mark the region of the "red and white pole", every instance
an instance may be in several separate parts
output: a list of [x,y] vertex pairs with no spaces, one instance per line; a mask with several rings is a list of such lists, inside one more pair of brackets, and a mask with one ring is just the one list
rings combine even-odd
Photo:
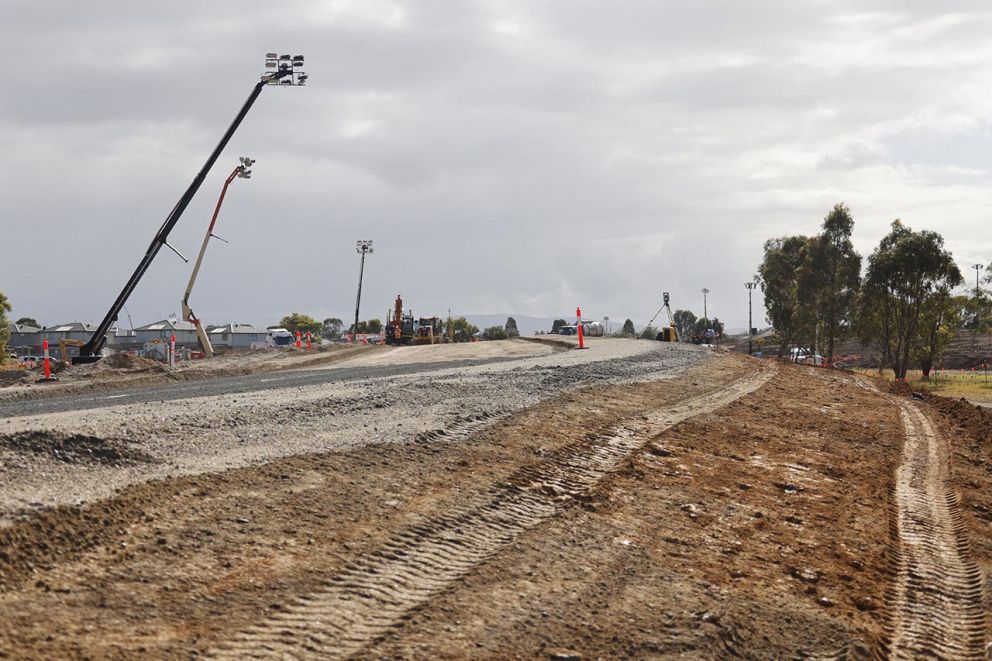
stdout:
[[43,339],[44,360],[44,364],[45,380],[51,380],[51,371],[49,349],[49,344],[47,339]]
[[306,334],[307,342],[307,350],[310,351],[311,349],[311,340],[312,334],[309,330]]
[[175,334],[172,333],[170,343],[170,366],[175,366],[175,350],[176,338]]
[[302,336],[301,331],[297,330],[296,333],[296,348],[301,350],[302,346]]
[[582,321],[581,312],[581,307],[576,307],[577,324],[578,346],[579,349],[584,349],[584,337]]

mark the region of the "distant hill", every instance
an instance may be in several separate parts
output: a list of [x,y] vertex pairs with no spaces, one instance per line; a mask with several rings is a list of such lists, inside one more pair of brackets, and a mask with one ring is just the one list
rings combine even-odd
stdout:
[[537,331],[549,332],[556,317],[537,317],[525,315],[507,314],[465,314],[465,318],[471,323],[478,326],[480,330],[494,326],[504,326],[508,317],[512,316],[516,321],[519,332],[523,335],[532,335]]
[[[967,369],[979,366],[984,363],[992,363],[992,335],[979,334],[973,339],[971,332],[960,329],[945,351],[942,362],[945,368],[954,369]],[[850,338],[837,343],[835,347],[835,356],[847,364],[862,367],[873,367],[879,363],[879,353],[875,346],[864,346],[856,339]],[[747,335],[726,337],[723,343],[735,351],[747,351]],[[777,352],[777,347],[766,347],[767,354],[773,355]],[[916,369],[915,365],[910,367]]]

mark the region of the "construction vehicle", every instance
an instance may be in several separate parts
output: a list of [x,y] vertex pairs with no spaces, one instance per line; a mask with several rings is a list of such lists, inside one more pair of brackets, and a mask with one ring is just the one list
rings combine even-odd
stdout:
[[427,344],[431,345],[441,343],[442,339],[442,330],[443,324],[440,318],[435,317],[429,318],[421,318],[416,321],[415,328],[415,335],[413,343],[418,345]]
[[443,323],[439,317],[422,318],[416,319],[412,312],[404,313],[402,299],[398,294],[392,313],[387,313],[387,319],[383,331],[384,341],[391,345],[429,345],[441,343]]
[[205,358],[213,357],[214,352],[207,333],[189,305],[189,298],[203,260],[210,238],[216,238],[226,243],[227,241],[216,235],[213,232],[222,204],[229,186],[235,178],[249,179],[251,175],[250,168],[256,160],[245,157],[240,157],[240,164],[234,169],[226,180],[219,197],[187,286],[182,301],[182,310],[183,318],[194,325],[196,334]]
[[80,340],[70,339],[58,339],[62,362],[69,364],[71,360],[69,353],[68,347],[72,346],[73,347],[82,348],[86,344]]
[[648,325],[650,327],[663,310],[667,312],[667,316],[669,321],[669,325],[660,329],[655,339],[659,341],[670,342],[680,342],[680,340],[670,305],[670,297],[669,292],[663,292],[663,304],[649,322]]

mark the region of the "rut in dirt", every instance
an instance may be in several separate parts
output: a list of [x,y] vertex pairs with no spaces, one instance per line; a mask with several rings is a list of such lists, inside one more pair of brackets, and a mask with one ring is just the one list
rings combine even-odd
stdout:
[[935,430],[929,419],[912,403],[900,400],[899,405],[906,437],[901,464],[896,474],[895,509],[896,546],[894,556],[895,582],[888,596],[887,650],[881,650],[892,658],[922,658],[985,659],[984,643],[985,615],[982,599],[982,577],[979,568],[971,559],[964,525],[950,480],[949,452],[946,442]]
[[643,447],[651,437],[691,417],[716,410],[763,386],[774,374],[774,370],[760,371],[709,394],[687,399],[598,437],[558,449],[540,462],[522,468],[506,481],[457,511],[431,519],[400,532],[376,552],[351,565],[319,591],[307,595],[212,650],[210,656],[224,658],[347,658],[377,641],[418,608],[519,537],[524,532],[550,518],[569,500],[587,493],[609,472],[616,469],[629,455]]

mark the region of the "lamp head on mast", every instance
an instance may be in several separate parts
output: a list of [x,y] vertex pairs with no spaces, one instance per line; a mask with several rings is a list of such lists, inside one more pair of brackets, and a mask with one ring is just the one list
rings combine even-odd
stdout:
[[266,72],[261,75],[261,81],[268,85],[295,86],[304,86],[309,76],[301,69],[304,65],[304,56],[300,55],[291,56],[287,54],[279,54],[270,52],[266,54],[265,64]]

